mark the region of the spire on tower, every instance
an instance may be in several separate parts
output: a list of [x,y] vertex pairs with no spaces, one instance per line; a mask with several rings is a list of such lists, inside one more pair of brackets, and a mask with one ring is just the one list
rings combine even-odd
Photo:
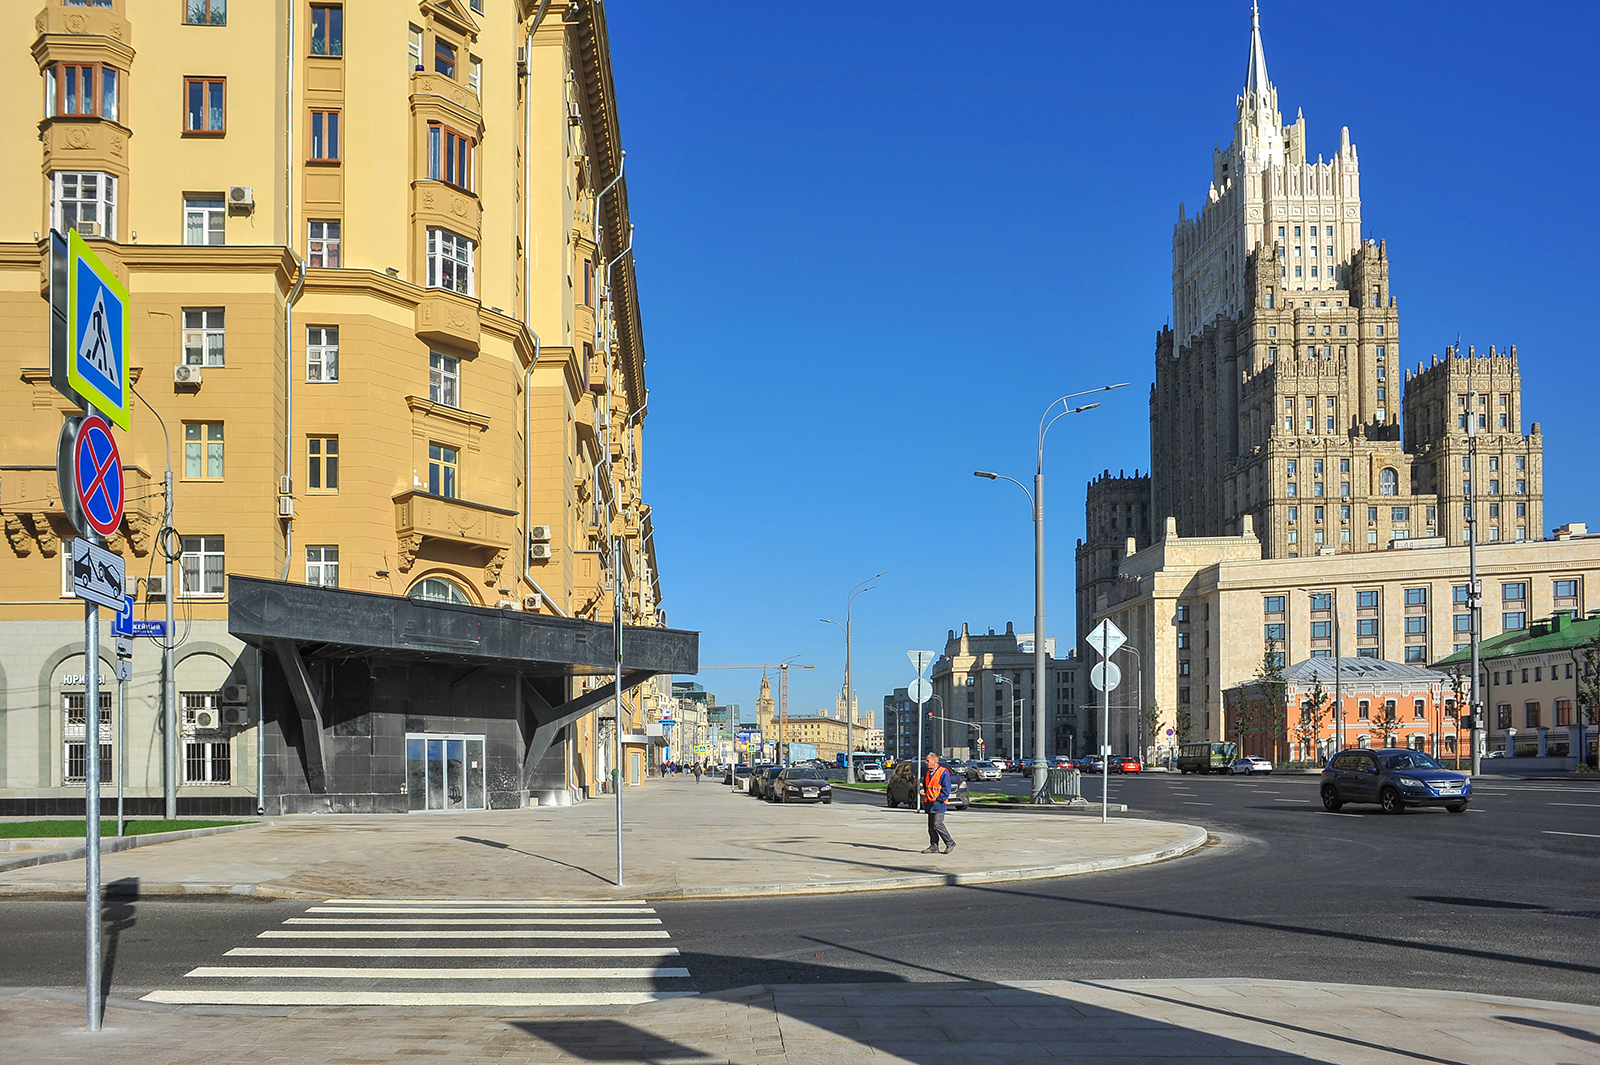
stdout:
[[1256,0],[1252,0],[1252,31],[1248,69],[1245,89],[1248,94],[1258,94],[1266,91],[1270,85],[1267,72],[1260,30],[1259,8]]

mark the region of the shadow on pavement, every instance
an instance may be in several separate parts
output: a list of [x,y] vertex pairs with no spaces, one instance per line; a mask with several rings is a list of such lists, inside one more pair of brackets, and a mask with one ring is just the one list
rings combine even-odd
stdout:
[[1579,1041],[1600,1044],[1600,1035],[1594,1032],[1563,1025],[1522,1017],[1501,1015],[1494,1018],[1499,1021],[1557,1033]]
[[609,1019],[591,1019],[578,1021],[512,1021],[511,1026],[557,1048],[565,1054],[584,1061],[657,1063],[662,1062],[690,1062],[727,1060],[726,1056],[706,1052],[680,1042],[654,1034],[629,1024]]
[[461,835],[455,837],[459,841],[509,851],[583,873],[608,884],[614,882],[609,878],[598,874],[589,869],[550,857],[519,849],[499,841]]
[[140,898],[140,883],[137,877],[129,877],[105,885],[101,906],[102,947],[100,980],[101,986],[102,1018],[104,1014],[104,1004],[110,998],[122,934],[132,929],[137,923],[137,904]]

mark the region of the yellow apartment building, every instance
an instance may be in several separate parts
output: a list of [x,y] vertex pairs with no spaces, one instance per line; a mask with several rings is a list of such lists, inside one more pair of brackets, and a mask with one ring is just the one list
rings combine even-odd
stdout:
[[[0,377],[0,509],[7,539],[0,553],[0,812],[68,808],[80,795],[86,740],[82,604],[65,593],[64,541],[75,536],[55,486],[55,440],[74,404],[50,386],[48,305],[42,297],[51,229],[83,234],[131,292],[132,432],[117,434],[127,472],[128,514],[108,546],[123,557],[138,620],[176,619],[167,636],[136,639],[124,721],[115,720],[112,683],[101,686],[101,759],[108,790],[117,776],[140,810],[175,792],[185,811],[464,809],[574,800],[599,790],[618,760],[614,641],[623,632],[622,764],[633,783],[648,771],[669,674],[693,666],[695,636],[665,630],[650,508],[644,501],[645,359],[605,4],[501,0],[44,0],[0,6],[3,139],[18,152],[0,174],[0,348],[9,371]],[[164,754],[163,709],[182,731],[175,758]],[[103,624],[100,673],[111,679],[115,653]],[[163,479],[172,473],[171,527],[163,531]]]

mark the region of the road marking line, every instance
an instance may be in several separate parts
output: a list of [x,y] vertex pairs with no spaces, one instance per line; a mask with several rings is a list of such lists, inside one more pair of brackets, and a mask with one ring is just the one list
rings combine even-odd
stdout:
[[487,947],[447,948],[323,948],[298,946],[288,947],[239,947],[228,950],[224,956],[243,957],[394,957],[417,958],[466,957],[475,958],[576,957],[640,957],[661,958],[679,955],[679,949],[668,947],[595,947],[571,948],[536,947],[497,948]]
[[1194,805],[1213,806],[1213,803],[1192,801],[1185,801],[1184,804],[1187,805]]
[[644,907],[573,909],[562,907],[441,907],[338,907],[324,905],[311,907],[307,913],[350,914],[377,914],[400,913],[437,914],[651,914],[656,912],[655,908]]
[[1553,830],[1544,830],[1544,834],[1551,834],[1587,838],[1600,839],[1600,834],[1568,832]]
[[698,994],[694,992],[505,993],[346,992],[330,991],[193,991],[159,990],[143,996],[142,1000],[169,1004],[224,1005],[335,1006],[439,1006],[556,1007],[642,1004]]
[[1322,811],[1327,815],[1334,816],[1357,817],[1363,816],[1358,814],[1345,813],[1333,811],[1326,811]]
[[1284,798],[1274,798],[1273,801],[1279,802],[1302,803],[1310,803],[1314,800],[1306,799]]
[[400,930],[386,929],[364,930],[270,930],[260,933],[258,938],[382,939],[662,939],[671,938],[666,930],[525,930]]
[[559,967],[477,968],[379,967],[201,966],[184,975],[196,978],[301,978],[324,979],[416,979],[482,980],[535,979],[627,979],[688,978],[688,968],[675,967],[631,968]]
[[642,905],[631,900],[580,900],[558,899],[396,899],[374,898],[329,898],[322,901],[321,905],[506,905],[554,905],[578,907],[629,905]]
[[463,926],[468,925],[480,926],[501,925],[511,926],[552,925],[615,926],[626,925],[661,925],[660,918],[606,918],[600,919],[554,918],[501,919],[497,918],[445,918],[421,920],[401,917],[393,919],[377,918],[343,918],[299,917],[287,919],[286,924],[357,925],[393,926],[399,924],[415,924]]
[[1578,803],[1550,802],[1546,805],[1569,807],[1600,808],[1600,804]]

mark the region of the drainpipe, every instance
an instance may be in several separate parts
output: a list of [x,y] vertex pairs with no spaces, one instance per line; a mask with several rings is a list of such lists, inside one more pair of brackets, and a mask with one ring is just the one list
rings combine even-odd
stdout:
[[[284,312],[286,373],[285,384],[285,476],[289,478],[292,489],[293,451],[293,386],[294,350],[292,310],[302,291],[306,274],[306,265],[295,252],[294,174],[295,156],[295,68],[296,36],[295,5],[288,5],[287,26],[285,111],[285,246],[298,269],[298,276],[286,303]],[[281,579],[287,581],[292,563],[292,540],[293,520],[290,516],[284,524],[285,564]]]
[[548,10],[551,0],[541,0],[540,6],[532,18],[526,33],[523,53],[526,59],[526,70],[523,76],[523,104],[524,118],[522,136],[522,156],[524,164],[523,200],[524,301],[523,320],[526,324],[531,317],[532,255],[532,218],[530,189],[532,169],[530,156],[531,136],[532,39]]
[[524,438],[524,495],[523,578],[558,616],[567,617],[566,613],[546,591],[532,577],[530,556],[531,546],[531,379],[539,360],[542,343],[539,336],[530,330],[535,342],[534,356],[525,372],[523,386],[525,403]]

